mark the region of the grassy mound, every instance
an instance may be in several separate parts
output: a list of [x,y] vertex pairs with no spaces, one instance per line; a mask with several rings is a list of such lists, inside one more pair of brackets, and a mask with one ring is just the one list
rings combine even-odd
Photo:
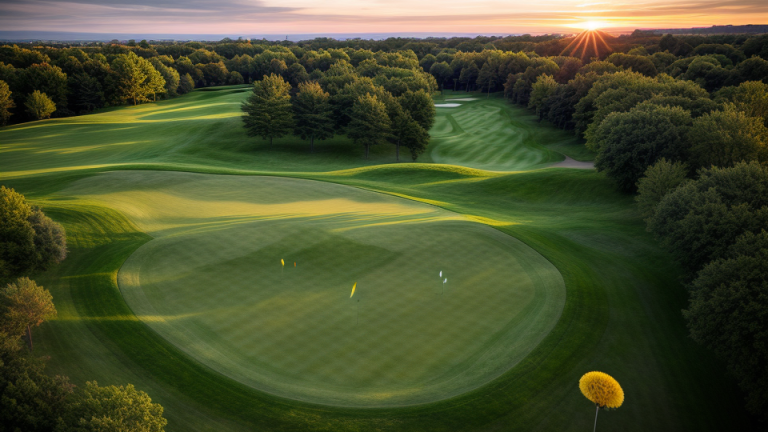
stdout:
[[[202,363],[244,384],[278,395],[320,403],[353,406],[385,406],[427,402],[460,394],[494,379],[524,358],[550,331],[563,308],[565,292],[561,276],[547,260],[514,238],[445,210],[411,201],[324,182],[264,177],[240,177],[143,171],[106,173],[76,182],[62,194],[98,201],[125,214],[155,239],[139,248],[123,266],[119,276],[120,289],[133,312],[159,334]],[[357,283],[356,296],[349,299],[352,283]],[[450,280],[444,286],[440,271]]]

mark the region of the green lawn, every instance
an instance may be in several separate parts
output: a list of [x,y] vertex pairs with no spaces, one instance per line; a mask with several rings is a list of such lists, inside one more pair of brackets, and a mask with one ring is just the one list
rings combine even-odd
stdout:
[[[76,182],[60,194],[95,200],[126,215],[154,240],[142,246],[124,263],[117,278],[124,298],[138,318],[170,342],[205,365],[246,385],[282,396],[325,404],[356,406],[392,406],[433,401],[466,392],[496,378],[526,356],[555,325],[564,305],[565,288],[555,267],[524,244],[485,225],[426,204],[331,183],[274,177],[226,176],[146,171],[124,171],[101,174]],[[350,299],[352,284],[357,283],[356,295]]]
[[[519,108],[506,107],[500,99],[470,101],[451,109],[465,135],[505,136],[472,112],[489,112],[496,122],[525,125],[529,136],[564,138],[553,142],[529,141],[512,151],[499,141],[476,141],[477,150],[460,148],[461,140],[441,141],[447,127],[438,120],[427,160],[437,152],[465,165],[392,164],[394,149],[381,146],[369,162],[343,138],[323,143],[316,154],[308,154],[305,143],[286,137],[269,150],[262,141],[244,137],[236,107],[245,94],[231,89],[193,93],[178,99],[74,118],[39,122],[0,129],[0,181],[26,194],[66,227],[71,250],[68,260],[38,280],[51,290],[61,315],[35,333],[37,350],[52,357],[51,371],[68,374],[76,384],[92,378],[103,384],[133,383],[165,406],[170,430],[590,430],[594,407],[578,392],[577,379],[588,370],[601,370],[616,377],[627,393],[624,407],[599,416],[601,430],[725,430],[750,428],[737,389],[711,355],[689,339],[680,312],[688,295],[677,282],[678,269],[647,234],[630,197],[618,193],[604,176],[593,171],[555,168],[518,171],[561,159],[551,150],[576,144]],[[557,318],[528,319],[529,308],[518,299],[539,295],[535,273],[554,278],[553,265],[565,285],[565,302],[558,308],[556,298],[541,308]],[[350,407],[368,377],[380,389],[403,390],[403,398],[366,398],[380,408]],[[348,295],[352,280],[358,282],[361,324],[353,324]],[[501,355],[486,364],[502,374],[460,362],[482,351]],[[546,336],[514,341],[507,336],[527,325]],[[439,297],[435,270],[447,271],[445,303],[429,303]],[[455,362],[461,382],[440,381],[446,362]],[[464,392],[444,400],[398,407],[385,405],[434,400],[452,392]],[[497,341],[484,330],[513,324]],[[494,160],[482,145],[498,147],[496,167],[480,166]],[[339,334],[332,344],[316,341],[325,334]],[[250,282],[259,298],[248,298]],[[557,283],[542,282],[551,292]],[[289,265],[280,271],[280,257]]]

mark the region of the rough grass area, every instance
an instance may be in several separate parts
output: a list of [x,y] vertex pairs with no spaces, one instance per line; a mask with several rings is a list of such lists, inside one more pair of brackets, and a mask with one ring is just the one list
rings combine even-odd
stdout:
[[[680,312],[688,296],[676,280],[680,272],[646,232],[630,197],[616,192],[612,184],[596,171],[553,168],[507,173],[438,164],[372,165],[357,155],[324,150],[312,156],[302,146],[286,140],[272,151],[242,133],[237,117],[174,121],[173,117],[132,123],[129,120],[138,111],[153,115],[184,106],[198,118],[222,114],[216,101],[229,100],[234,111],[243,93],[199,92],[164,103],[130,107],[73,119],[51,120],[0,130],[0,182],[30,196],[46,213],[65,224],[71,244],[70,258],[48,274],[36,278],[52,292],[61,316],[42,326],[36,336],[36,350],[52,357],[52,372],[69,374],[75,383],[96,379],[101,384],[133,383],[164,405],[171,430],[455,431],[455,430],[590,430],[595,409],[578,391],[578,377],[591,369],[611,373],[625,388],[625,406],[601,415],[600,424],[606,431],[751,430],[754,426],[742,408],[742,396],[712,355],[689,340]],[[470,223],[450,220],[429,223],[478,224],[521,241],[558,269],[565,285],[565,303],[554,328],[518,363],[489,383],[448,399],[404,407],[360,408],[319,405],[268,394],[223,375],[179,348],[157,331],[150,314],[135,314],[116,285],[120,269],[136,251],[178,238],[177,250],[205,240],[207,226],[200,217],[226,233],[241,226],[270,224],[266,219],[243,222],[263,210],[243,212],[249,201],[237,193],[251,193],[231,186],[223,197],[212,202],[201,184],[190,182],[191,192],[162,194],[162,189],[142,181],[110,182],[122,175],[149,178],[158,170],[280,175],[338,183],[399,198],[391,202],[396,208],[423,208],[403,201],[430,204],[432,213],[459,215]],[[297,270],[310,254],[328,261],[339,259],[305,247],[301,241],[277,242],[274,251],[255,250],[246,258],[259,262],[272,256],[296,254]],[[226,257],[208,257],[218,274],[239,268],[245,278],[270,276]],[[227,294],[217,301],[217,291],[187,292],[202,302],[230,302]],[[183,211],[161,212],[188,199],[188,216],[199,201],[201,213],[182,218]],[[307,199],[294,195],[258,205],[288,205]],[[172,313],[178,316],[197,306],[193,301],[180,301]],[[158,139],[150,143],[98,147],[100,143]],[[83,137],[89,137],[79,159],[63,149],[77,149]],[[379,237],[367,250],[377,250],[391,238]],[[345,241],[355,230],[340,231],[334,241]],[[495,101],[468,101],[481,107],[495,108]],[[375,272],[362,252],[353,257]],[[372,199],[358,199],[361,209],[379,202]],[[98,116],[114,116],[117,120],[106,127]],[[291,219],[279,227],[282,233],[292,229]],[[503,266],[491,265],[489,271],[505,272]],[[313,245],[321,244],[322,236],[310,237]],[[404,242],[420,233],[408,230]],[[386,211],[373,211],[376,222]],[[158,256],[158,263],[178,256]],[[249,243],[231,234],[232,242]],[[483,288],[482,281],[465,285]],[[304,291],[312,289],[295,278]],[[404,264],[395,271],[412,271]],[[97,173],[122,168],[124,172]],[[166,274],[170,285],[176,275]],[[369,349],[378,349],[373,338]],[[259,178],[240,177],[258,183]]]

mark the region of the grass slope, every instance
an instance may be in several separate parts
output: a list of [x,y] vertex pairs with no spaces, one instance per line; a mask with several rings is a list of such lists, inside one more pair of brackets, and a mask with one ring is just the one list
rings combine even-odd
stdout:
[[[140,165],[130,152],[119,154],[102,153],[100,157],[137,168],[191,169],[245,174],[242,160],[271,159],[300,171],[290,175],[354,186],[432,204],[516,237],[550,261],[563,276],[567,299],[556,326],[520,363],[487,385],[447,400],[402,408],[361,409],[320,406],[280,398],[251,389],[210,369],[175,347],[132,313],[116,286],[118,269],[132,253],[152,240],[122,214],[106,206],[103,201],[63,192],[68,188],[95,175],[75,159],[57,163],[56,140],[27,130],[24,145],[3,140],[14,128],[0,130],[2,182],[32,197],[48,214],[65,224],[71,244],[70,258],[40,280],[53,293],[61,318],[41,327],[36,340],[41,352],[52,355],[54,372],[67,373],[78,383],[95,378],[102,384],[131,382],[165,405],[170,430],[529,430],[588,430],[592,425],[592,406],[578,393],[577,380],[587,370],[603,370],[618,378],[628,397],[620,410],[600,415],[601,428],[626,431],[748,429],[753,426],[741,407],[741,396],[709,353],[689,340],[680,312],[685,305],[686,292],[675,282],[678,270],[644,230],[630,198],[616,192],[603,175],[590,171],[551,169],[502,174],[451,166],[416,164],[338,168],[331,172],[319,172],[341,164],[326,152],[313,157],[250,149],[235,160],[212,159],[206,168],[201,159],[186,167],[159,149],[155,165]],[[220,126],[197,140],[199,154],[224,155],[213,136],[231,134],[226,121],[216,121]],[[190,102],[201,96],[196,91],[192,96],[141,108],[149,110]],[[27,152],[18,170],[4,158],[15,151]],[[163,126],[140,124],[133,128]]]
[[[425,159],[439,163],[452,164],[493,171],[514,171],[541,167],[564,160],[563,153],[579,161],[590,161],[595,157],[573,133],[556,129],[538,121],[536,116],[524,108],[511,105],[496,94],[492,97],[467,95],[466,93],[446,91],[445,95],[437,98],[438,107],[435,125],[431,131],[432,140]],[[460,106],[454,107],[439,107],[444,104]]]
[[[547,260],[514,238],[445,210],[412,201],[325,182],[266,177],[241,177],[142,171],[108,173],[78,181],[60,194],[96,200],[129,216],[141,229],[156,239],[139,248],[120,269],[120,290],[134,313],[160,335],[211,368],[250,386],[292,398],[327,404],[384,406],[421,403],[460,394],[496,378],[527,355],[555,325],[564,304],[565,290],[559,273]],[[354,299],[348,295],[354,281],[358,284]],[[440,271],[450,280],[444,287]],[[287,268],[281,268],[280,258],[287,260]]]
[[[143,105],[108,109],[95,114],[27,123],[0,129],[0,169],[3,179],[50,173],[135,166],[139,164],[154,164],[160,167],[187,170],[257,170],[261,172],[301,172],[330,171],[395,162],[395,148],[391,145],[373,146],[369,160],[365,160],[363,147],[354,145],[344,137],[338,136],[315,144],[316,152],[310,154],[308,142],[292,137],[277,139],[271,148],[265,141],[248,137],[242,126],[240,105],[248,95],[248,88],[227,88],[216,91],[197,91],[180,98]],[[584,148],[569,134],[540,124],[524,110],[510,106],[500,99],[460,107],[452,114],[439,110],[430,154],[424,155],[421,162],[429,162],[436,157],[438,162],[498,170],[516,170],[562,160],[562,156],[546,148],[545,143],[577,159],[572,153]],[[439,130],[440,123],[453,115],[458,117],[473,133],[448,136]],[[493,117],[460,116],[465,109],[477,110],[494,112]],[[409,159],[406,150],[401,157]],[[430,159],[431,152],[439,155]],[[468,138],[467,145],[459,145]]]

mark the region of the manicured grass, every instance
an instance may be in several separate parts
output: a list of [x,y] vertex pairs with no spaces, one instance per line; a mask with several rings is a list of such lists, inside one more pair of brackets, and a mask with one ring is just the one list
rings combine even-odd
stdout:
[[[240,105],[248,95],[249,87],[226,87],[216,90],[195,92],[180,98],[149,104],[109,109],[90,115],[26,123],[0,129],[0,171],[5,178],[141,164],[174,165],[188,170],[235,169],[265,172],[303,172],[327,171],[396,162],[394,145],[373,146],[369,160],[364,160],[364,149],[341,136],[316,143],[316,153],[309,153],[309,143],[291,136],[275,140],[271,148],[266,141],[247,136],[242,126]],[[577,153],[585,148],[570,134],[539,123],[527,110],[511,106],[500,98],[467,103],[454,111],[440,109],[429,150],[419,162],[436,162],[503,171],[523,169],[560,161],[563,156],[545,147],[552,146],[578,160],[584,160]],[[445,133],[441,128],[449,120],[471,129],[471,133]],[[410,161],[410,156],[405,149],[400,156],[405,161]]]
[[[564,305],[565,291],[560,274],[547,260],[523,244],[483,224],[467,221],[460,215],[417,202],[325,182],[267,177],[241,177],[144,171],[100,174],[74,183],[60,194],[96,200],[127,215],[154,239],[137,250],[123,266],[119,276],[120,289],[133,312],[159,334],[207,366],[252,387],[288,397],[320,403],[353,406],[403,405],[438,400],[466,392],[496,378],[526,356],[554,326]],[[350,299],[351,284],[358,283],[355,297]]]
[[[492,95],[446,91],[444,95],[436,97],[438,108],[435,125],[431,132],[433,139],[424,160],[494,171],[514,171],[541,167],[563,160],[563,154],[579,161],[592,161],[594,156],[573,133],[552,128],[546,121],[541,121],[530,111],[522,107],[510,104],[497,94]],[[458,104],[458,107],[438,107],[442,104]]]
[[[66,226],[71,244],[70,258],[40,280],[52,293],[62,316],[42,326],[36,336],[38,351],[53,356],[52,371],[70,375],[76,383],[95,378],[102,384],[133,383],[165,406],[170,430],[521,430],[590,430],[594,408],[578,393],[577,379],[588,370],[602,370],[616,377],[626,392],[626,404],[614,412],[601,413],[600,428],[607,430],[745,430],[753,426],[741,407],[741,396],[709,353],[689,340],[680,312],[685,306],[686,292],[677,282],[678,270],[644,230],[630,197],[617,193],[610,182],[597,172],[556,168],[513,173],[499,173],[435,164],[407,164],[375,166],[331,152],[304,154],[299,146],[269,151],[247,139],[225,150],[228,133],[235,144],[236,128],[226,119],[199,121],[211,125],[207,134],[199,130],[196,137],[177,127],[178,141],[173,141],[173,121],[127,125],[136,137],[167,129],[164,140],[154,146],[83,150],[84,161],[94,156],[129,169],[204,171],[210,173],[260,174],[283,164],[286,175],[342,184],[433,205],[431,212],[449,211],[516,238],[554,264],[565,282],[566,300],[559,319],[546,337],[509,371],[480,387],[446,400],[405,407],[367,408],[334,407],[290,400],[259,391],[224,376],[179,349],[134,314],[120,294],[116,283],[119,269],[135,251],[176,235],[182,244],[195,215],[180,224],[177,212],[162,214],[152,200],[137,200],[158,193],[157,187],[139,182],[107,182],[111,178],[134,175],[152,177],[153,172],[95,174],[108,168],[82,169],[102,161],[79,162],[56,147],[61,140],[75,140],[73,130],[61,128],[59,140],[20,127],[0,130],[0,182],[18,188]],[[204,218],[223,226],[228,209],[237,214],[247,200],[222,198],[248,192],[226,187],[219,201],[200,209]],[[137,107],[152,115],[158,109],[186,103],[190,109],[227,94],[209,99],[197,92],[177,100]],[[169,204],[182,199],[177,192],[155,200]],[[261,204],[283,205],[298,202],[293,197]],[[202,189],[196,197],[193,186],[189,201],[209,199]],[[38,131],[63,121],[37,122]],[[133,151],[140,147],[153,156],[144,158]],[[216,113],[215,104],[197,114]],[[95,115],[118,115],[129,108]],[[214,294],[201,295],[208,303],[215,300]],[[78,121],[87,126],[90,117],[80,117]],[[81,126],[80,135],[87,134],[91,127]],[[5,141],[9,135],[26,141]],[[259,165],[261,160],[273,160],[272,165]],[[296,252],[307,253],[294,241]],[[188,130],[198,123],[185,121]],[[241,176],[230,181],[252,181]]]

